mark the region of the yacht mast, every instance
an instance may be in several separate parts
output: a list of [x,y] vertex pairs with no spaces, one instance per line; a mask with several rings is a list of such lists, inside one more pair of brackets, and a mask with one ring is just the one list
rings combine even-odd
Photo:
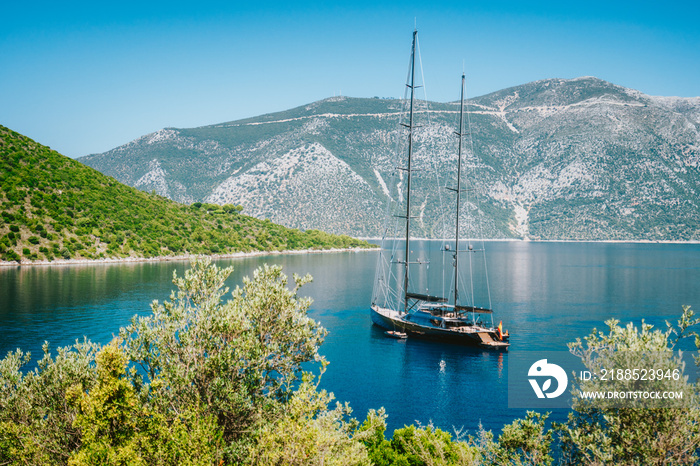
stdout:
[[457,175],[456,198],[456,219],[454,257],[454,305],[458,306],[458,282],[459,234],[460,207],[461,185],[461,173],[462,151],[463,121],[464,96],[465,84],[465,75],[463,72],[461,83],[461,99],[460,108],[459,131],[456,133],[459,139],[458,150],[458,168]]
[[408,159],[406,171],[407,175],[406,217],[406,231],[405,250],[404,273],[404,312],[408,312],[408,295],[409,273],[409,253],[410,249],[409,244],[410,240],[411,186],[412,169],[411,166],[412,159],[413,123],[413,115],[415,88],[415,67],[416,53],[417,29],[414,29],[413,36],[411,58],[411,69],[410,84],[407,84],[411,91],[410,100],[409,121],[408,125],[402,124],[408,128]]

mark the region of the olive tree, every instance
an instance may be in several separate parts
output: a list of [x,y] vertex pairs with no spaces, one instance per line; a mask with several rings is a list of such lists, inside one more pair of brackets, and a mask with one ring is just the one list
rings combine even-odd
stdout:
[[[587,370],[600,376],[584,382],[575,381],[573,385],[573,406],[567,422],[559,427],[564,458],[573,464],[694,464],[698,459],[697,451],[700,446],[700,407],[698,403],[698,387],[688,381],[681,356],[674,348],[681,338],[696,335],[690,328],[699,323],[687,305],[677,326],[667,325],[666,330],[654,329],[652,325],[642,322],[640,329],[630,323],[622,328],[615,319],[607,321],[608,332],[594,330],[585,340],[578,339],[569,345],[571,352],[580,357]],[[682,400],[661,400],[653,402],[643,397],[629,399],[623,404],[618,400],[584,398],[581,394],[583,390],[590,392],[604,392],[612,390],[631,393],[645,391],[682,393]],[[601,371],[622,368],[621,376],[612,381],[600,378]],[[653,379],[648,375],[654,370]],[[629,369],[629,378],[624,374]]]
[[153,302],[151,315],[134,318],[131,325],[121,330],[129,359],[139,365],[144,375],[144,384],[149,402],[158,405],[161,411],[178,412],[188,406],[203,405],[215,415],[227,441],[234,440],[250,432],[259,421],[275,414],[283,402],[290,397],[301,370],[301,363],[313,361],[323,366],[326,362],[317,352],[326,334],[325,329],[307,315],[310,299],[297,296],[298,289],[312,278],[294,276],[294,285],[290,290],[287,277],[279,266],[265,266],[255,271],[252,279],[244,278],[242,287],[236,287],[230,300],[223,302],[223,298],[228,292],[225,282],[231,272],[231,268],[220,269],[205,258],[196,258],[183,277],[174,276],[173,281],[178,288],[164,304]]
[[103,347],[96,355],[97,378],[88,385],[76,384],[68,390],[66,398],[69,406],[75,410],[73,425],[81,434],[81,445],[71,455],[68,461],[69,466],[108,465],[172,465],[219,464],[223,457],[223,448],[220,431],[214,418],[205,410],[200,407],[189,407],[175,414],[164,415],[140,401],[127,371],[128,361],[118,338]]
[[9,353],[0,362],[0,464],[65,464],[73,450],[81,445],[80,431],[74,425],[75,411],[67,402],[66,397],[71,387],[77,384],[91,385],[97,378],[94,362],[99,345],[85,341],[76,343],[72,346],[58,348],[55,355],[50,354],[48,343],[43,344],[43,357],[39,360],[35,369],[30,371],[23,370],[31,359],[29,354],[18,350]]

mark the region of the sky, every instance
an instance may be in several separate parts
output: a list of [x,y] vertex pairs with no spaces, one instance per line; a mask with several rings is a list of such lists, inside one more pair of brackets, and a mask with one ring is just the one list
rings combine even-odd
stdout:
[[700,97],[700,1],[646,1],[527,1],[493,0],[412,2],[355,1],[349,2],[240,1],[108,1],[30,1],[5,3],[0,9],[0,124],[71,157],[101,153],[165,127],[187,128],[220,123],[285,110],[339,94],[354,97],[403,97],[413,28],[417,26],[427,99],[441,102],[458,100],[462,69],[466,71],[468,96],[476,96],[541,79],[593,76],[652,95]]

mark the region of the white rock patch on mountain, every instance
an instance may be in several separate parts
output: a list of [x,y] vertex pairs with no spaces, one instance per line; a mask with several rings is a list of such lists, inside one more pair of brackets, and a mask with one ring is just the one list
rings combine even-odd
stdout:
[[149,165],[149,171],[138,179],[134,184],[134,186],[145,191],[153,190],[158,194],[165,197],[169,197],[170,195],[166,178],[167,174],[161,167],[157,159],[153,159]]
[[[261,162],[249,169],[230,177],[214,189],[205,201],[220,204],[230,203],[243,205],[244,213],[260,218],[268,218],[273,222],[307,230],[332,219],[331,225],[344,225],[346,219],[360,215],[365,216],[368,209],[368,204],[378,204],[374,193],[365,180],[352,170],[348,164],[336,157],[318,142],[293,149],[276,158]],[[328,231],[342,233],[344,229],[336,227]]]

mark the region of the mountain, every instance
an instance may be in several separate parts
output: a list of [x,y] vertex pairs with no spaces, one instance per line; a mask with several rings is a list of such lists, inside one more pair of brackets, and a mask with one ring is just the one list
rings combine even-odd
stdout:
[[0,257],[3,261],[71,259],[93,259],[109,257],[148,257],[187,254],[223,254],[245,251],[368,246],[365,242],[312,230],[301,232],[240,214],[240,206],[229,204],[222,206],[198,203],[189,206],[127,186],[0,125]]
[[[471,197],[469,206],[483,218],[479,232],[462,219],[467,232],[494,238],[625,240],[700,240],[700,98],[653,97],[588,76],[570,80],[552,79],[533,82],[469,100],[467,109],[473,136],[473,152],[467,151]],[[80,161],[127,184],[185,203],[197,201],[242,204],[246,214],[302,229],[314,228],[358,236],[380,236],[388,196],[401,197],[398,187],[404,178],[390,175],[399,164],[394,157],[396,146],[406,139],[400,124],[404,100],[334,97],[283,112],[216,125],[187,129],[167,128],[101,154],[82,157]],[[451,201],[443,187],[454,185],[457,145],[458,103],[425,103],[417,113],[421,126],[416,132],[417,160],[433,165],[439,176],[424,176],[425,201],[416,207],[416,235],[442,237],[443,224],[450,224],[445,204]]]

